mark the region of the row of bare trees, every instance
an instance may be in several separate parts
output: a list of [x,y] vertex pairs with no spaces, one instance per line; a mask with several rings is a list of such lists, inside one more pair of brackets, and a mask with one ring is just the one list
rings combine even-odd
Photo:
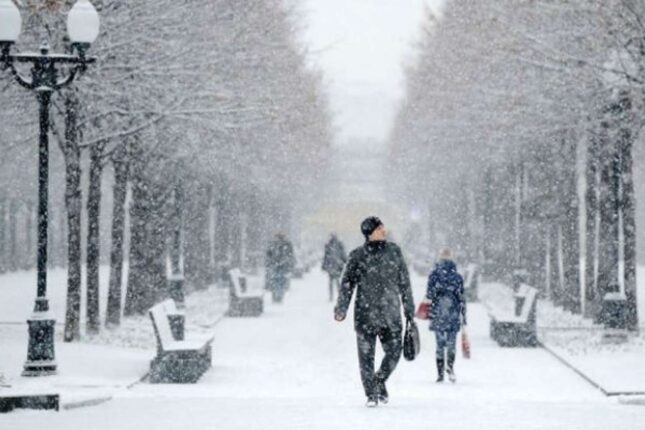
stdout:
[[[52,110],[53,138],[61,151],[52,151],[52,206],[50,223],[62,221],[50,230],[60,236],[55,245],[65,249],[68,275],[65,338],[69,342],[81,337],[81,302],[86,302],[86,333],[97,333],[103,324],[118,325],[122,315],[143,314],[158,299],[168,294],[168,274],[185,275],[188,289],[204,288],[214,280],[215,269],[223,263],[240,265],[255,263],[269,236],[279,230],[291,232],[291,214],[313,205],[329,159],[330,119],[319,73],[306,66],[305,52],[296,41],[295,13],[278,0],[256,0],[237,2],[222,0],[165,1],[147,0],[132,2],[93,0],[101,17],[101,33],[89,52],[98,59],[70,90],[56,95]],[[28,217],[4,203],[3,195],[19,203],[23,213],[35,196],[35,140],[37,129],[34,100],[13,85],[9,76],[0,77],[2,109],[0,214],[0,243],[13,218],[21,219],[15,230],[29,235]],[[21,8],[26,29],[17,49],[25,49],[45,39],[58,50],[66,49],[62,36],[65,15],[73,2],[61,1],[42,2],[27,1]],[[100,263],[110,262],[107,303],[101,303]],[[2,258],[11,252],[0,252],[0,267],[15,268]],[[22,246],[34,246],[29,239]]]
[[603,294],[613,288],[626,293],[628,327],[637,330],[635,200],[632,168],[634,143],[638,141],[644,110],[645,74],[645,7],[642,2],[628,0],[555,2],[541,1],[481,1],[453,0],[446,3],[442,18],[429,17],[419,49],[419,62],[408,70],[408,95],[399,112],[391,137],[392,165],[390,173],[393,192],[409,205],[422,208],[427,215],[429,240],[433,247],[447,245],[458,248],[464,259],[482,261],[489,276],[502,280],[518,269],[527,271],[531,282],[542,289],[544,295],[571,311],[598,318]]

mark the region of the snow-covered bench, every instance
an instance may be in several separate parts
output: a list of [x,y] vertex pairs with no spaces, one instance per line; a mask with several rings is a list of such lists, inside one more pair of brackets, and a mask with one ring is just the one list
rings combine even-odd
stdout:
[[151,361],[150,374],[150,383],[195,383],[202,374],[211,367],[211,359],[212,355],[211,348],[212,337],[204,339],[187,341],[179,338],[177,331],[173,332],[169,316],[177,310],[173,300],[169,299],[152,307],[149,312],[152,322],[157,342],[157,356]]
[[240,270],[236,268],[228,271],[230,290],[228,316],[258,316],[263,313],[264,293],[262,278],[258,277],[244,276]]
[[515,303],[514,313],[510,314],[491,312],[490,327],[490,336],[501,346],[509,346],[513,347],[520,346],[537,346],[536,316],[537,298],[537,289],[523,283],[514,295]]
[[466,269],[464,275],[464,290],[466,301],[473,302],[478,300],[478,294],[479,278],[480,274],[478,264],[471,263],[466,265]]

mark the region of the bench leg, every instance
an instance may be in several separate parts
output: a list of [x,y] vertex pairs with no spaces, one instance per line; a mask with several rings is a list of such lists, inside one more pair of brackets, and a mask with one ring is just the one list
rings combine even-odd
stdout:
[[500,346],[507,347],[536,347],[538,344],[536,331],[534,326],[528,326],[519,324],[505,323],[500,323],[495,326],[491,325],[491,330],[494,330],[494,338]]
[[150,374],[150,383],[194,383],[211,367],[212,355],[210,344],[207,348],[200,352],[196,352],[194,356],[182,358],[168,355],[157,357],[151,361]]

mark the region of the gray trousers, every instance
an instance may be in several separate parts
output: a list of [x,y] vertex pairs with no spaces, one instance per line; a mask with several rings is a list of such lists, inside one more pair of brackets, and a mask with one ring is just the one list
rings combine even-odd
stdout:
[[[377,395],[377,383],[380,381],[385,382],[389,377],[396,367],[400,358],[402,350],[402,336],[400,331],[393,331],[388,328],[382,328],[371,331],[357,331],[357,341],[359,362],[361,378],[363,386],[366,396]],[[377,336],[385,353],[378,372],[374,372],[375,362],[375,348]]]
[[436,356],[437,360],[444,360],[445,355],[447,358],[448,368],[451,369],[454,363],[456,352],[456,345],[457,331],[451,330],[445,330],[441,331],[435,330],[436,346]]

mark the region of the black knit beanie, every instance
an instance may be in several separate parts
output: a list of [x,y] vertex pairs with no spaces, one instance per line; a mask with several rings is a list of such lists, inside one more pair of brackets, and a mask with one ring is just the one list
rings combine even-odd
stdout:
[[372,233],[380,226],[384,223],[376,216],[370,216],[362,221],[361,226],[361,231],[367,240]]

